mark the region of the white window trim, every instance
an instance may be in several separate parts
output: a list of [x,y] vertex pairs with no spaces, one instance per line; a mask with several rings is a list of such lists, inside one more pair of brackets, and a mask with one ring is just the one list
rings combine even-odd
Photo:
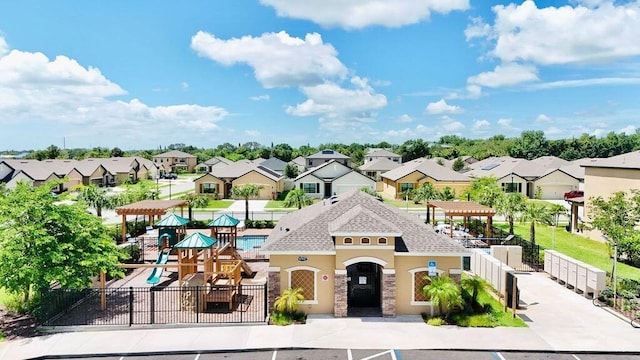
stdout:
[[377,264],[383,267],[384,268],[388,263],[384,260],[373,257],[355,257],[357,258],[352,258],[347,260],[342,263],[346,267],[357,263],[364,262],[369,262]]
[[[415,273],[419,272],[423,272],[423,271],[428,273],[428,267],[421,267],[419,268],[415,268],[408,271],[411,275],[411,299],[410,306],[432,306],[432,316],[433,314],[433,303],[430,301],[415,301],[415,296],[414,298],[415,292]],[[436,273],[441,276],[445,271],[436,268]]]
[[[377,240],[377,244],[380,245],[388,245],[388,238],[386,237],[378,237]],[[380,239],[385,239],[385,242],[384,243],[380,243]]]
[[[358,245],[366,246],[370,246],[372,245],[372,241],[371,237],[361,237],[360,240],[360,244]],[[367,239],[370,241],[367,243],[363,243],[363,239]]]
[[315,305],[319,303],[317,299],[318,295],[318,288],[317,290],[318,283],[317,279],[320,269],[308,266],[296,266],[286,269],[286,271],[288,274],[288,287],[291,288],[291,275],[293,271],[305,270],[314,272],[314,294],[315,298],[313,300],[309,300],[305,299],[305,300],[300,302],[300,304],[306,304]]

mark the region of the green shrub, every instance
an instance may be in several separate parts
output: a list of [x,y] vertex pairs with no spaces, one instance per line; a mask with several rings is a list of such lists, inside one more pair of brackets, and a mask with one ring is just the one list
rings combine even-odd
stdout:
[[284,201],[290,190],[286,190],[278,194],[277,198],[276,200],[280,201]]
[[301,312],[289,313],[274,312],[270,314],[270,319],[272,324],[280,326],[284,326],[289,325],[295,323],[306,323],[306,314]]
[[139,245],[136,243],[129,243],[124,246],[120,246],[120,250],[122,254],[122,258],[124,263],[137,263],[140,259],[141,251]]
[[271,220],[267,220],[265,224],[265,227],[268,228],[275,228],[275,221]]
[[444,325],[446,324],[445,320],[439,317],[433,317],[435,318],[430,318],[427,320],[427,324],[433,326],[439,326]]
[[188,228],[193,229],[204,229],[208,228],[207,223],[208,225],[209,221],[192,219],[187,225]]

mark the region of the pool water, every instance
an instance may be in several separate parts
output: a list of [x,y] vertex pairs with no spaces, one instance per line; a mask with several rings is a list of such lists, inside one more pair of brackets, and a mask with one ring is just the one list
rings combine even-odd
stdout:
[[238,237],[236,241],[236,248],[239,250],[246,250],[257,249],[261,248],[265,241],[267,237],[266,235],[243,235],[245,236]]

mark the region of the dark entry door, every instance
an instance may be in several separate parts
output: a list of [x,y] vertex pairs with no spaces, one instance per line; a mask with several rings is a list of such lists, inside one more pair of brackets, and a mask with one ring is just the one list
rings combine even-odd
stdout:
[[348,307],[380,307],[380,266],[374,263],[363,262],[351,265],[347,267],[348,286]]
[[324,184],[324,197],[327,198],[332,196],[332,183],[329,182]]

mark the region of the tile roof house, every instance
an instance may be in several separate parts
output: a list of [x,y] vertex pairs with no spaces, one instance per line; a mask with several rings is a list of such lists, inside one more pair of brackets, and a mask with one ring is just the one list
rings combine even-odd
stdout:
[[360,172],[377,181],[380,181],[381,177],[381,174],[399,167],[401,166],[400,163],[390,160],[386,158],[378,158],[372,161],[367,161],[362,165],[357,168],[361,171]]
[[153,161],[163,173],[175,172],[179,169],[188,172],[192,172],[195,170],[197,163],[197,157],[188,153],[176,150],[172,150],[164,153],[158,154],[153,156]]
[[305,299],[302,304],[308,314],[332,314],[337,317],[343,317],[363,307],[371,309],[386,317],[407,314],[433,313],[434,306],[421,290],[429,273],[428,262],[434,265],[430,271],[458,278],[463,268],[464,257],[469,256],[468,251],[454,240],[436,232],[417,217],[390,206],[359,190],[355,190],[325,200],[287,215],[281,219],[261,250],[270,256],[268,282],[270,306],[281,292],[288,288],[302,287]]
[[384,159],[389,160],[398,164],[402,164],[402,159],[401,155],[396,154],[386,149],[376,149],[364,155],[364,163],[372,162],[377,160]]
[[233,163],[233,161],[225,158],[221,156],[216,156],[214,157],[209,159],[197,165],[197,167],[196,167],[198,171],[206,172],[210,172],[215,165],[222,164],[227,165]]
[[258,199],[275,199],[284,189],[284,177],[279,173],[250,161],[240,161],[226,165],[215,166],[212,171],[194,180],[195,186],[195,192],[201,194],[216,194],[216,198],[231,198],[231,190],[233,186],[242,186],[248,184],[252,184],[262,186]]
[[360,189],[365,187],[375,191],[375,181],[368,177],[335,160],[331,160],[307,171],[299,175],[294,181],[294,187],[302,189],[308,195],[314,198],[326,198],[337,195],[356,189]]
[[566,172],[554,166],[565,164],[564,160],[558,158],[546,157],[538,161],[532,161],[505,156],[488,158],[470,165],[471,170],[465,173],[470,176],[476,178],[491,176],[495,177],[499,186],[503,188],[505,192],[519,192],[530,198],[539,197],[546,200],[557,199],[562,199],[565,192],[578,189],[580,182],[579,178],[573,176],[571,172]]
[[471,178],[465,174],[461,174],[438,164],[434,161],[424,158],[419,158],[404,163],[399,167],[381,174],[382,182],[382,192],[393,199],[401,197],[403,192],[421,187],[424,183],[429,182],[433,184],[437,190],[441,190],[448,187],[454,190],[456,194],[459,194],[471,184]]
[[329,149],[325,149],[313,154],[306,157],[306,168],[310,169],[332,160],[339,162],[349,167],[353,166],[352,165],[352,161],[350,157],[340,153],[334,150]]

